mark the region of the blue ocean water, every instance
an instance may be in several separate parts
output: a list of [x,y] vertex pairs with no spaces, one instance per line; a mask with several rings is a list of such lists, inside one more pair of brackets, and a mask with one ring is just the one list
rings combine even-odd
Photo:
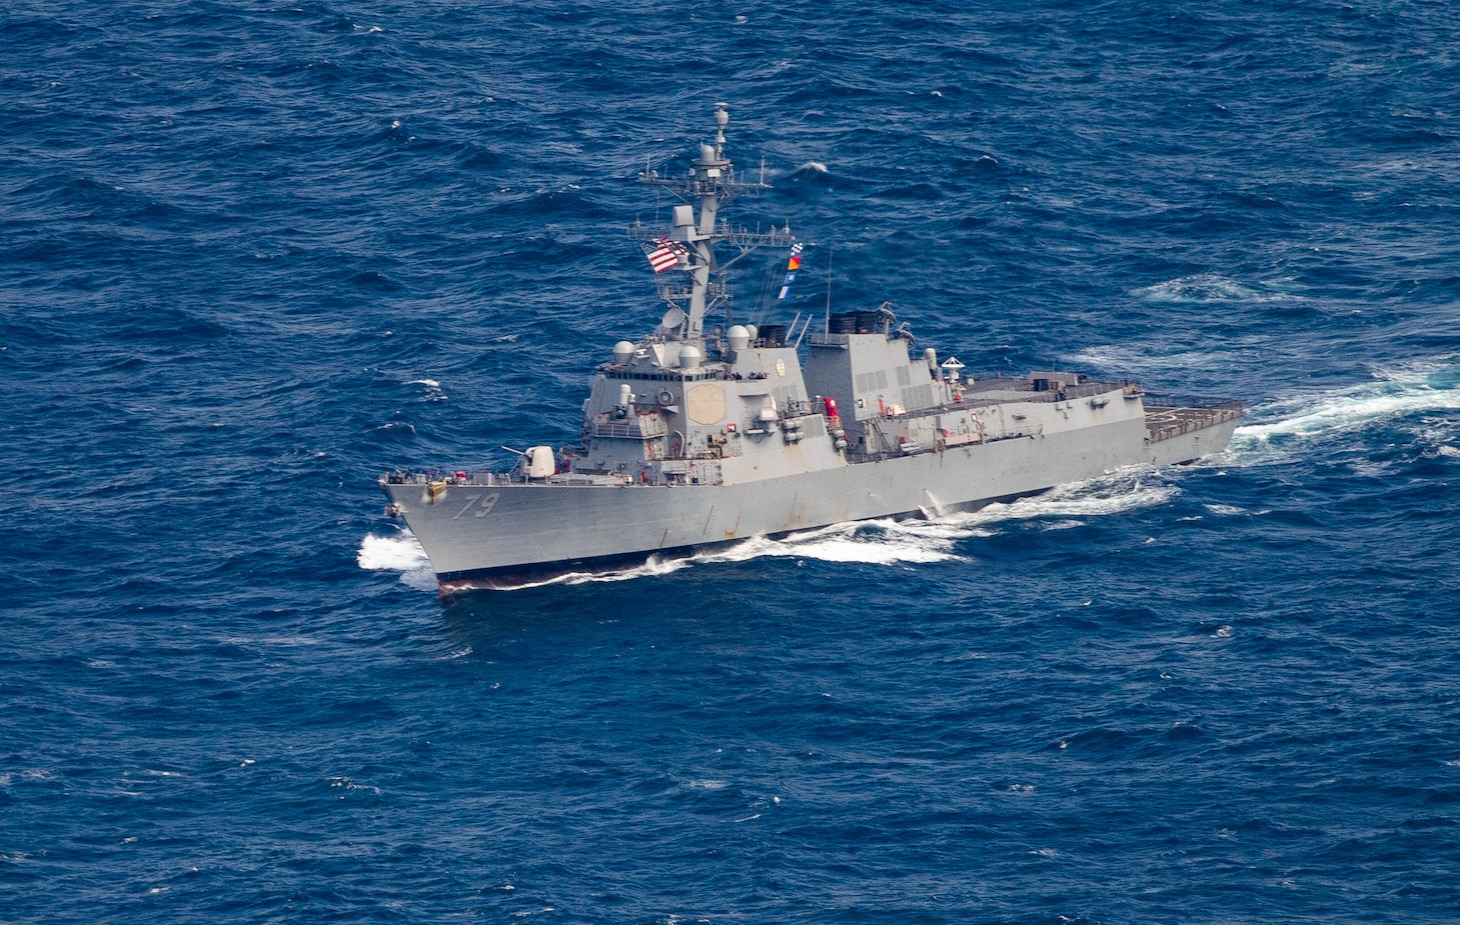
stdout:
[[[1450,922],[1460,919],[1460,238],[1460,11],[1420,0],[865,5],[377,2],[9,2],[0,13],[0,416],[6,517],[0,646],[0,922],[850,922],[1011,923]],[[956,519],[851,525],[679,562],[443,606],[413,541],[383,516],[375,476],[396,466],[504,466],[503,444],[572,443],[587,373],[617,339],[642,335],[660,315],[647,265],[623,229],[665,207],[631,178],[706,139],[714,101],[731,106],[730,154],[776,189],[736,204],[746,225],[790,224],[810,246],[796,308],[868,307],[890,298],[923,342],[987,371],[1062,366],[1138,378],[1150,388],[1244,398],[1252,409],[1227,453],[1179,471],[1135,470]]]

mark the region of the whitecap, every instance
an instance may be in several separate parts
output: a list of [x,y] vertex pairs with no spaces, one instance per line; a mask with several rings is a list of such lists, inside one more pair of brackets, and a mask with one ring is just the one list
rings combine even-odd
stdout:
[[1133,294],[1148,301],[1160,303],[1200,304],[1216,302],[1269,302],[1286,300],[1292,297],[1286,293],[1270,290],[1262,290],[1216,273],[1204,273],[1178,278],[1135,290]]
[[336,776],[328,779],[331,789],[342,789],[348,791],[356,791],[370,793],[378,796],[384,792],[377,786],[359,783],[346,776]]
[[797,171],[810,171],[823,174],[830,173],[827,166],[824,162],[811,161],[807,161],[797,167]]
[[405,382],[406,385],[421,385],[425,387],[420,401],[444,401],[447,397],[438,381],[430,378],[422,378]]

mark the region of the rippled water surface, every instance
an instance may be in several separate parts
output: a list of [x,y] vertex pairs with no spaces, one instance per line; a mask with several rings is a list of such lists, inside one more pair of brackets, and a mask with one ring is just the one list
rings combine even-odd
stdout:
[[[0,168],[0,476],[7,490],[0,646],[0,921],[146,922],[1451,922],[1460,917],[1460,326],[1460,14],[1448,3],[844,4],[305,3],[18,3],[0,9],[0,89],[7,104]],[[1178,471],[1129,470],[1020,502],[929,522],[853,524],[442,606],[415,540],[382,517],[375,476],[396,466],[504,467],[504,446],[574,442],[588,370],[659,319],[650,271],[624,228],[671,205],[631,180],[647,161],[681,168],[720,100],[731,107],[729,154],[775,189],[735,203],[747,227],[789,224],[810,247],[789,313],[892,302],[921,340],[981,371],[1071,367],[1172,391],[1244,398],[1251,410],[1226,453]],[[755,315],[762,267],[748,268],[740,308]]]

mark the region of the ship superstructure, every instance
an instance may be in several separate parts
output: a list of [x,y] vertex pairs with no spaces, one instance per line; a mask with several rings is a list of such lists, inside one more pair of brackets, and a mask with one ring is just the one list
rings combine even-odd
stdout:
[[689,201],[673,208],[670,228],[637,231],[656,269],[671,273],[659,290],[668,308],[655,332],[637,342],[620,341],[591,377],[578,447],[529,447],[514,472],[391,473],[379,479],[393,513],[404,518],[428,554],[444,594],[468,588],[503,588],[761,535],[777,535],[847,521],[882,517],[935,516],[1037,492],[1130,465],[1184,463],[1224,448],[1243,410],[1240,402],[1188,401],[1148,405],[1142,388],[1126,381],[1095,381],[1072,371],[1035,371],[1024,377],[970,376],[956,358],[913,348],[913,336],[888,306],[794,320],[788,325],[705,325],[729,298],[718,256],[733,251],[726,265],[760,248],[792,246],[789,230],[755,233],[733,230],[720,215],[721,207],[737,194],[765,184],[739,182],[724,151],[728,109],[717,103],[715,143],[702,145],[686,179],[672,181],[647,168],[641,181],[670,189]]

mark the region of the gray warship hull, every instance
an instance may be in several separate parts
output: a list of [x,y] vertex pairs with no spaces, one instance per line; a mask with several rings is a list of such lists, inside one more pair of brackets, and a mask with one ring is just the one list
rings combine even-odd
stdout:
[[756,536],[777,536],[849,521],[944,514],[1036,493],[1129,466],[1185,463],[1224,448],[1242,412],[1240,402],[1147,401],[1140,386],[1061,371],[968,377],[954,356],[940,363],[934,348],[912,354],[913,334],[885,302],[873,310],[831,313],[829,303],[819,330],[800,312],[789,324],[705,326],[712,311],[730,321],[729,296],[716,246],[735,251],[729,264],[760,248],[788,248],[783,299],[800,266],[802,247],[786,229],[764,233],[730,229],[719,216],[721,204],[765,184],[738,182],[723,149],[728,113],[719,104],[715,144],[704,144],[685,179],[671,181],[648,169],[639,180],[669,190],[689,204],[673,207],[671,226],[639,232],[644,252],[656,274],[670,274],[657,288],[669,309],[654,332],[636,342],[619,341],[590,377],[578,446],[528,448],[513,473],[396,471],[379,478],[392,515],[404,518],[428,555],[444,595],[469,588],[515,588],[567,573],[688,552]]
[[494,475],[435,476],[399,474],[382,480],[382,487],[428,553],[444,596],[473,589],[514,589],[574,573],[599,571],[645,562],[650,556],[678,556],[756,536],[778,536],[845,522],[885,518],[936,517],[1035,494],[1060,485],[1095,478],[1128,466],[1165,466],[1192,462],[1225,447],[1240,417],[1240,406],[1230,402],[1145,408],[1115,392],[1121,411],[1102,423],[1012,437],[730,485],[645,484],[629,481],[614,485],[537,483]]

